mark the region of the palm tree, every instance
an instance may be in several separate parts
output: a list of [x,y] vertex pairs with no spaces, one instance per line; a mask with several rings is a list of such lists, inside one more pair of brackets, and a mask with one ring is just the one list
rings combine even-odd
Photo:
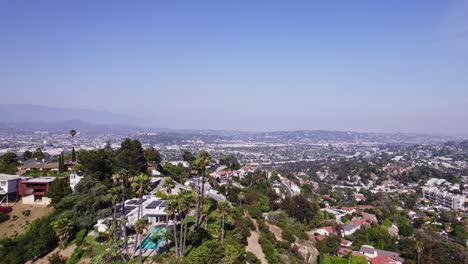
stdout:
[[172,217],[174,227],[173,230],[174,239],[173,240],[175,244],[175,251],[177,257],[179,254],[179,249],[177,233],[177,227],[176,223],[177,219],[177,212],[179,208],[178,199],[177,200],[176,196],[170,196],[170,200],[166,210],[168,219],[169,218]]
[[[138,219],[134,226],[135,230],[138,235],[142,236],[142,235],[146,229],[147,230],[148,225],[148,221],[146,219],[142,218],[143,219]],[[138,263],[141,264],[142,262],[142,247],[141,249],[142,243],[142,238],[138,245],[139,251]]]
[[74,138],[77,133],[77,131],[73,129],[72,128],[69,132],[69,133],[72,137],[72,161],[75,162],[76,162],[76,156],[74,146]]
[[117,223],[116,218],[117,204],[120,198],[122,190],[118,187],[114,187],[110,189],[109,188],[108,196],[113,206],[113,233],[114,243],[117,244]]
[[73,229],[73,225],[71,221],[65,218],[62,218],[52,223],[52,226],[57,237],[59,238],[60,242],[60,248],[63,249],[65,245],[65,243],[68,239],[70,235],[71,230]]
[[166,193],[168,194],[171,194],[173,189],[177,186],[176,185],[173,179],[171,178],[167,178],[164,183],[163,187],[167,188],[166,189]]
[[183,220],[181,223],[181,230],[182,228],[183,232],[181,232],[181,238],[180,249],[181,255],[184,255],[186,246],[186,242],[188,225],[188,217],[187,217],[190,211],[194,207],[195,199],[194,194],[191,192],[180,193],[180,209]]
[[244,192],[240,191],[242,192],[239,192],[238,197],[240,204],[241,207],[242,205],[242,203],[245,198],[245,196]]
[[[140,174],[134,178],[132,183],[131,186],[133,191],[136,195],[138,198],[138,207],[137,220],[139,220],[141,216],[142,210],[142,199],[144,195],[151,191],[151,181],[148,175],[142,174]],[[136,241],[134,242],[138,243],[139,237],[139,233],[137,231],[136,237]]]
[[211,161],[211,157],[208,152],[202,150],[199,154],[197,158],[193,163],[192,165],[192,169],[194,170],[199,174],[201,174],[202,178],[201,182],[199,185],[200,190],[198,194],[199,195],[198,200],[196,207],[196,211],[195,224],[197,229],[198,229],[200,220],[200,213],[203,209],[204,186],[205,180],[205,176],[206,166],[208,166],[210,161]]
[[128,172],[125,170],[121,170],[120,173],[115,176],[115,180],[119,183],[120,183],[121,193],[122,217],[121,226],[123,234],[124,240],[124,249],[127,250],[127,234],[126,229],[125,208],[125,192],[127,187],[128,181]]
[[224,239],[225,227],[225,218],[228,214],[230,209],[230,205],[228,202],[224,201],[223,201],[218,204],[218,208],[217,209],[219,210],[221,217],[221,239],[222,243]]

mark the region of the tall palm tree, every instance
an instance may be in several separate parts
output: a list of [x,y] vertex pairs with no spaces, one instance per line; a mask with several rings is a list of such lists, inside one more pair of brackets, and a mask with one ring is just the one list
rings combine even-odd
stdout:
[[109,199],[110,199],[113,206],[113,231],[112,235],[114,239],[113,240],[116,245],[117,243],[117,223],[116,218],[117,208],[117,204],[119,201],[121,195],[122,189],[121,191],[120,187],[114,187],[110,189],[109,188],[108,195]]
[[149,176],[145,174],[140,174],[134,178],[132,183],[131,186],[133,191],[136,195],[139,200],[138,203],[139,203],[138,212],[137,218],[140,219],[142,211],[142,199],[144,195],[151,191],[151,180]]
[[69,133],[72,137],[72,161],[75,162],[76,162],[76,156],[74,146],[74,138],[77,133],[78,132],[74,129],[71,129],[69,132]]
[[65,218],[62,218],[52,223],[52,226],[54,230],[55,234],[59,239],[60,241],[60,248],[63,249],[65,245],[65,243],[68,239],[70,235],[70,233],[73,228],[73,223],[69,220]]
[[230,209],[230,205],[229,203],[225,201],[220,201],[222,202],[218,203],[218,207],[217,209],[219,210],[221,217],[221,240],[223,243],[224,238],[225,228],[225,218],[228,214]]
[[[144,218],[137,220],[137,221],[134,226],[135,230],[138,235],[142,236],[142,235],[146,229],[147,230],[148,225],[148,221],[145,219]],[[142,240],[141,240],[138,245],[139,250],[138,263],[141,264],[142,262],[142,247],[141,249],[142,244]]]
[[174,227],[173,230],[174,239],[173,240],[175,244],[175,252],[176,256],[179,256],[179,248],[177,232],[177,227],[176,223],[177,219],[177,214],[179,207],[179,202],[177,198],[177,196],[170,196],[169,199],[170,199],[169,203],[167,207],[167,217],[172,219]]
[[193,209],[195,202],[195,198],[193,193],[191,192],[182,192],[184,193],[180,193],[179,201],[180,205],[180,210],[183,220],[181,220],[181,230],[182,228],[183,232],[181,232],[181,239],[180,248],[181,256],[185,254],[186,243],[188,224],[188,217],[187,217],[191,209]]
[[203,203],[204,192],[205,174],[206,170],[206,166],[208,166],[211,160],[211,157],[209,153],[204,150],[202,150],[192,165],[192,169],[196,171],[199,175],[200,173],[202,177],[201,183],[199,183],[199,191],[198,196],[199,194],[198,201],[196,207],[196,211],[195,224],[197,229],[198,229],[200,221],[200,213],[203,209],[204,201]]
[[121,170],[120,173],[115,176],[115,180],[119,183],[120,183],[121,193],[121,199],[122,215],[121,226],[124,239],[124,249],[127,250],[127,237],[126,226],[125,205],[125,195],[128,183],[128,172],[125,170]]
[[[133,191],[136,195],[138,199],[138,207],[137,220],[141,219],[142,209],[142,199],[144,195],[151,191],[151,181],[148,175],[142,174],[139,175],[135,177],[134,177],[133,181],[131,185]],[[138,243],[139,239],[139,233],[137,232],[135,241],[135,245]]]

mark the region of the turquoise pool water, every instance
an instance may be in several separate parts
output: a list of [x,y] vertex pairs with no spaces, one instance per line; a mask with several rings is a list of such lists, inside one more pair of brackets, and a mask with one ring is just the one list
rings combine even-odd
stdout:
[[[166,227],[164,226],[155,226],[149,231],[149,235],[143,240],[142,245],[141,244],[142,249],[152,249],[156,250],[163,245],[165,241],[164,237],[162,237],[165,233],[166,231]],[[161,237],[157,240],[158,241],[153,241],[153,237],[157,236]]]

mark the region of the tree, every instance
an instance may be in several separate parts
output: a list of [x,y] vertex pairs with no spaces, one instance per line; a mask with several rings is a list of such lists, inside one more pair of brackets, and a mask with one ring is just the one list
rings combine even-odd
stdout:
[[86,176],[93,177],[107,186],[110,186],[112,183],[112,178],[114,167],[115,161],[111,152],[101,149],[96,150],[92,150],[88,151],[86,150],[82,150],[78,153],[78,157],[80,161],[80,169],[79,174]]
[[72,155],[71,159],[74,163],[75,162],[77,161],[75,149],[73,146],[72,151]]
[[119,169],[123,169],[127,170],[128,174],[131,176],[135,176],[141,173],[147,173],[146,159],[144,155],[144,151],[143,151],[141,143],[137,140],[131,140],[127,138],[121,144],[121,148],[116,151],[116,155],[117,165]]
[[[148,225],[148,221],[146,219],[142,218],[137,220],[134,226],[135,230],[136,233],[141,237],[145,230],[147,230]],[[140,241],[138,245],[139,251],[138,259],[138,263],[141,264],[142,262],[142,251],[141,247],[142,245],[142,241]]]
[[45,156],[41,149],[42,148],[37,148],[33,153],[33,158],[35,158],[37,160],[44,160],[45,158]]
[[27,150],[23,153],[23,159],[26,160],[31,159],[33,157],[33,153],[31,151]]
[[[126,191],[128,187],[128,172],[125,170],[121,170],[115,177],[115,178],[118,184],[119,183],[121,190],[121,204],[122,212],[125,212],[125,205]],[[121,226],[123,234],[124,239],[124,243],[123,247],[126,251],[127,249],[127,240],[126,223],[125,214],[122,214]]]
[[61,152],[61,154],[59,156],[59,172],[62,173],[65,171],[64,158],[63,152]]
[[63,218],[52,223],[53,228],[56,236],[59,238],[60,243],[60,247],[62,250],[65,246],[65,243],[68,239],[70,235],[71,230],[73,229],[73,225],[71,221],[67,219]]
[[147,161],[151,161],[154,166],[158,165],[161,161],[162,160],[161,155],[159,151],[152,147],[151,147],[144,150],[144,155]]
[[225,157],[220,159],[219,163],[221,164],[219,165],[225,165],[231,170],[237,170],[240,168],[240,164],[236,157],[233,155],[231,154]]
[[341,244],[341,240],[338,236],[331,234],[331,235],[327,237],[325,245],[325,252],[332,255],[335,255],[339,249]]
[[191,165],[196,159],[196,157],[191,152],[186,150],[182,150],[182,159],[185,161],[190,163]]
[[69,185],[69,180],[65,178],[56,178],[50,185],[49,189],[46,195],[47,197],[51,198],[51,204],[54,205],[59,203],[62,199],[63,198],[72,193],[72,190]]
[[0,157],[0,173],[2,173],[15,174],[17,170],[16,168],[19,164],[17,161],[17,156],[15,153],[9,152],[1,156]]
[[69,132],[69,133],[72,137],[73,139],[74,137],[77,133],[77,131],[73,129],[72,128]]
[[114,187],[110,189],[108,195],[113,207],[113,215],[112,220],[113,229],[112,227],[113,233],[113,235],[112,233],[114,243],[117,244],[117,224],[116,217],[117,203],[119,202],[121,195],[122,190],[118,187]]
[[[135,193],[138,198],[138,208],[137,219],[139,220],[141,216],[142,206],[142,199],[144,195],[151,191],[151,181],[148,175],[143,174],[139,174],[141,175],[136,176],[131,184],[133,192]],[[139,239],[139,234],[137,233],[135,241],[138,243]],[[141,251],[140,249],[140,253],[141,255]]]
[[204,190],[205,176],[206,166],[208,166],[211,160],[211,157],[209,153],[203,150],[202,150],[192,165],[192,168],[196,173],[201,174],[201,182],[198,187],[199,188],[198,193],[198,197],[196,207],[195,224],[197,229],[198,229],[200,220],[200,211],[203,211],[203,204]]
[[218,209],[220,213],[221,217],[221,239],[222,243],[224,241],[225,225],[225,218],[228,214],[230,209],[230,205],[228,202],[224,201],[223,201],[218,204]]

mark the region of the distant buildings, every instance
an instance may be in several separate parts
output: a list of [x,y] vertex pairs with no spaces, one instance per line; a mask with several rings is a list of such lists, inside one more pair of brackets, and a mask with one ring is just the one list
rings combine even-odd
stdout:
[[451,193],[445,192],[443,192],[436,188],[423,188],[423,197],[434,202],[442,206],[450,208],[454,210],[466,210],[465,203],[467,200],[466,198],[460,195],[456,195]]

